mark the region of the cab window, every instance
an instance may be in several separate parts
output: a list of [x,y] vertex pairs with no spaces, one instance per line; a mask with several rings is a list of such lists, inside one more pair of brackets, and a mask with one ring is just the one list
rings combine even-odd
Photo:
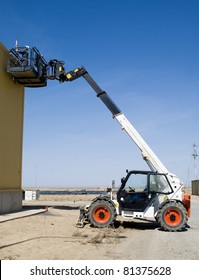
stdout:
[[147,174],[132,173],[129,177],[127,181],[126,180],[125,188],[124,186],[125,191],[130,192],[140,192],[147,191]]
[[150,175],[149,184],[149,190],[150,192],[154,192],[168,194],[173,192],[173,191],[165,175],[159,174],[152,174],[154,175]]

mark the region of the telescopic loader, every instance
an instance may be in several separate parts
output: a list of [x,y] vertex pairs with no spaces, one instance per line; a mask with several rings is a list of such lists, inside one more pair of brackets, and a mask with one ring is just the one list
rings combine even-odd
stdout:
[[136,144],[149,167],[151,171],[142,171],[138,170],[128,171],[126,177],[121,179],[121,184],[115,198],[111,189],[104,195],[96,197],[90,204],[80,208],[80,215],[76,226],[82,226],[88,222],[95,227],[103,228],[112,225],[118,215],[128,219],[132,219],[136,218],[143,219],[154,219],[159,223],[161,228],[166,231],[180,231],[185,229],[190,212],[190,195],[182,192],[183,184],[178,177],[168,171],[164,165],[125,116],[122,112],[105,91],[101,89],[89,74],[86,69],[82,66],[68,72],[65,71],[64,62],[54,59],[47,62],[36,48],[27,48],[28,54],[28,58],[25,65],[19,51],[25,49],[17,47],[10,50],[7,72],[10,73],[15,81],[27,87],[37,87],[46,86],[48,79],[53,80],[55,79],[61,82],[68,82],[83,77],[93,89],[96,93],[98,98],[102,101],[112,114],[113,118],[118,121],[122,128]]

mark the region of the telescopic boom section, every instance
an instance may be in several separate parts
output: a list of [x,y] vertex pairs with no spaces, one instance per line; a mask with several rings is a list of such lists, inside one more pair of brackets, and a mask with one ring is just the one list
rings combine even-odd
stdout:
[[83,77],[93,89],[96,93],[98,98],[102,99],[101,100],[106,106],[112,114],[114,118],[118,121],[121,126],[123,130],[125,130],[138,147],[140,150],[144,160],[146,161],[150,169],[153,171],[161,173],[169,173],[167,169],[163,164],[158,158],[141,136],[128,120],[121,111],[118,107],[105,91],[102,90],[99,86],[88,73],[85,68],[82,66],[74,70],[64,74],[60,75],[59,79],[62,82],[68,81],[72,81],[80,77]]

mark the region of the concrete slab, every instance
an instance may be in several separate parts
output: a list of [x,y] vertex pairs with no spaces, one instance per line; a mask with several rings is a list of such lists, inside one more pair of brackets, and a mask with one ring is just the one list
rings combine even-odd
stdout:
[[42,209],[35,209],[23,210],[19,212],[11,213],[0,215],[0,223],[15,219],[17,219],[29,216],[34,215],[45,212],[48,210],[44,208]]

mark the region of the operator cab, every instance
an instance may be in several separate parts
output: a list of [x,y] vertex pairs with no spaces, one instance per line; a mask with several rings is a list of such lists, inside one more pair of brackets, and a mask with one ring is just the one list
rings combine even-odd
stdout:
[[119,203],[121,210],[127,210],[139,212],[143,212],[149,205],[149,202],[153,200],[154,197],[158,194],[163,194],[167,195],[172,193],[173,191],[169,182],[165,174],[158,173],[149,171],[130,171],[125,178],[122,179],[122,184],[117,194],[117,200]]
[[7,70],[7,72],[11,74],[14,80],[23,85],[26,87],[43,87],[47,85],[46,71],[47,63],[40,53],[36,47],[31,48],[27,46],[23,47],[16,47],[11,49],[9,55]]

